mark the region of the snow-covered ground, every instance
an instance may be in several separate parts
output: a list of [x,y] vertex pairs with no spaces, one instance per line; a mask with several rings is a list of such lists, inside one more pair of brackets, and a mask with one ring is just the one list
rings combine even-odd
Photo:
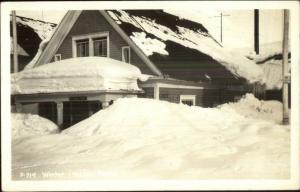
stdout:
[[16,113],[12,113],[11,115],[12,129],[12,137],[13,139],[17,139],[23,137],[37,136],[46,135],[59,132],[59,130],[56,124],[55,124],[49,120],[44,118],[37,115],[30,114]]
[[139,90],[136,79],[145,80],[145,77],[138,68],[133,65],[109,58],[103,57],[79,57],[77,58],[66,59],[23,71],[12,75],[11,79],[12,87],[12,94],[27,93],[45,93],[54,92],[83,91],[113,90]]
[[[100,111],[89,118],[73,126],[59,134],[14,139],[12,145],[13,179],[74,179],[78,178],[95,179],[216,179],[220,178],[227,179],[233,178],[246,179],[284,179],[289,178],[290,163],[290,127],[280,125],[281,104],[274,101],[259,101],[251,95],[247,95],[237,103],[224,104],[215,108],[205,108],[172,103],[150,99],[134,98],[122,98],[106,109]],[[25,177],[28,172],[31,177]]]

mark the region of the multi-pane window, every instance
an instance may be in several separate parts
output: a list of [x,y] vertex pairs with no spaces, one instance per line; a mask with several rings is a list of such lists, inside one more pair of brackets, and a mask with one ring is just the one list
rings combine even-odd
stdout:
[[196,96],[194,95],[180,95],[180,103],[185,104],[191,106],[195,105],[196,100]]
[[186,105],[190,106],[194,105],[194,101],[190,99],[184,99],[180,102],[183,104],[187,104]]
[[78,36],[76,36],[72,37],[73,47],[73,57],[83,57],[94,56],[105,57],[109,57],[109,33],[107,32],[100,32],[102,33],[89,34]]
[[122,61],[128,63],[130,63],[130,47],[125,46],[127,47],[122,47]]
[[107,37],[103,37],[99,38],[94,38],[93,40],[93,44],[94,56],[98,56],[107,57]]
[[85,57],[89,56],[89,39],[83,39],[81,40],[76,40],[76,53],[77,57]]

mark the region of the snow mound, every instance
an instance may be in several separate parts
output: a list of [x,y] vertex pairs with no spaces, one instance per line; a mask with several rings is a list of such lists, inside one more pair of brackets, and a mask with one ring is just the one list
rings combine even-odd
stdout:
[[145,80],[145,77],[143,76],[138,68],[130,64],[104,57],[80,57],[76,58],[73,58],[47,64],[20,72],[12,75],[11,79],[12,87],[12,94],[41,93],[57,92],[80,91],[124,90],[131,90],[140,91],[137,84],[137,79]]
[[[89,118],[65,130],[60,134],[33,138],[13,145],[13,154],[15,154],[14,170],[13,175],[19,175],[18,171],[34,171],[38,173],[49,168],[53,171],[63,172],[61,179],[71,178],[116,179],[186,179],[221,178],[225,179],[232,178],[258,178],[269,179],[289,177],[289,127],[279,125],[269,120],[255,119],[239,112],[217,108],[204,108],[149,99],[131,98],[124,98],[118,100],[111,106],[95,114]],[[246,100],[240,100],[241,103],[245,102],[254,103],[250,95]],[[250,110],[256,116],[261,113],[256,110]],[[75,174],[83,171],[84,175]],[[47,154],[39,152],[47,150]],[[22,159],[25,155],[27,160]]]
[[[61,176],[53,176],[49,178],[62,179],[86,178],[93,179],[220,179],[242,178],[251,179],[262,179],[289,178],[289,133],[289,127],[279,125],[267,119],[255,119],[232,110],[231,111],[220,108],[204,108],[150,99],[132,98],[122,98],[106,109],[100,111],[89,118],[65,130],[61,134],[38,137],[13,144],[13,176],[17,178],[21,171],[34,171],[38,178],[50,179],[43,177],[40,172],[47,170],[63,172]],[[239,102],[257,103],[248,95],[246,99]],[[256,110],[252,110],[256,117],[261,113]],[[40,152],[47,150],[47,154]]]
[[259,100],[252,94],[247,94],[241,99],[235,103],[229,103],[218,106],[221,110],[224,110],[229,112],[234,111],[241,115],[242,115],[248,118],[260,119],[261,120],[272,121],[276,123],[281,123],[282,117],[282,103],[278,101],[269,101]]
[[51,121],[37,115],[29,114],[16,113],[12,113],[11,115],[12,131],[12,138],[15,139],[23,137],[32,136],[48,135],[49,134],[58,133],[59,131],[57,125],[52,122]]

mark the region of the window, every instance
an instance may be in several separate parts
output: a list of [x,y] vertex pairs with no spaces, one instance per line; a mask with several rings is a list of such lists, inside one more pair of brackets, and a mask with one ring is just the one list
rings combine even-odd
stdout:
[[54,61],[60,61],[61,59],[61,54],[55,54],[54,59]]
[[195,105],[196,97],[195,95],[180,95],[180,103],[185,104],[191,106]]
[[130,63],[130,47],[126,46],[127,47],[122,47],[122,61],[128,63]]
[[76,43],[76,48],[77,54],[76,52],[77,57],[85,57],[89,56],[89,39],[85,39],[81,40],[77,40]]
[[77,36],[72,37],[73,49],[73,57],[85,57],[92,56],[109,57],[109,36],[108,32],[105,32],[101,33],[89,34],[85,35]]
[[103,37],[101,38],[97,38],[93,39],[94,55],[94,56],[98,56],[107,57],[107,37]]

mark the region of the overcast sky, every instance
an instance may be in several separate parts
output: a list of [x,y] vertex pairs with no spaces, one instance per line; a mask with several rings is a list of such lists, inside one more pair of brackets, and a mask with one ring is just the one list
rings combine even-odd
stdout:
[[[223,45],[231,49],[241,48],[245,48],[252,49],[254,45],[254,10],[228,10],[224,11],[210,10],[165,10],[170,13],[174,13],[181,17],[190,19],[197,22],[202,23],[217,40],[220,41],[220,31],[221,27],[220,22],[220,17],[214,17],[219,15],[221,13],[228,16],[223,17]],[[282,40],[283,24],[283,18],[281,10],[260,10],[260,44],[263,44]],[[63,16],[65,15],[66,11],[17,11],[17,15],[28,17],[51,22],[55,23],[59,23]]]

